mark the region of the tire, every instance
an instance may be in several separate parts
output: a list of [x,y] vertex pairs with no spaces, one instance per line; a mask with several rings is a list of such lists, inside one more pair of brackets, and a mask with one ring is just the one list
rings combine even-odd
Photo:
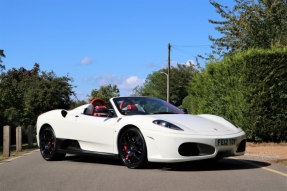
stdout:
[[59,160],[63,159],[64,158],[66,154],[64,153],[57,153],[56,146],[56,137],[52,128],[50,127],[45,127],[43,128],[45,129],[41,130],[39,139],[40,145],[40,151],[43,158],[48,161]]
[[143,167],[144,165],[147,161],[147,156],[146,145],[144,139],[144,138],[141,133],[137,128],[128,128],[121,136],[118,145],[119,152],[119,156],[124,165],[128,167],[128,168],[135,169]]

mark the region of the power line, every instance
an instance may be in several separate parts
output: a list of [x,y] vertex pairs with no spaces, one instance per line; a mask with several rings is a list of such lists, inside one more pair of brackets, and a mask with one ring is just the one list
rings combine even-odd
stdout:
[[177,46],[175,47],[209,47],[212,45],[196,45],[192,46],[188,45],[171,45],[171,47]]
[[181,52],[193,57],[195,57],[197,56],[187,51],[177,48],[172,46],[173,48]]

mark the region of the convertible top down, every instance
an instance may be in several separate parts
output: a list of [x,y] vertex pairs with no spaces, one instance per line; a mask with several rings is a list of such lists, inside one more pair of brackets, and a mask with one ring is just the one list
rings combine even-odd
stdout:
[[143,166],[146,161],[155,162],[172,163],[206,159],[215,160],[228,156],[244,155],[246,144],[246,136],[244,131],[221,117],[207,114],[197,115],[186,114],[178,108],[160,99],[151,97],[117,97],[110,99],[108,103],[98,98],[93,99],[90,103],[68,111],[61,109],[53,110],[45,113],[39,116],[37,122],[37,141],[43,158],[48,161],[53,160],[58,160],[65,157],[66,153],[75,154],[86,154],[114,158],[118,158],[129,168],[139,168]]

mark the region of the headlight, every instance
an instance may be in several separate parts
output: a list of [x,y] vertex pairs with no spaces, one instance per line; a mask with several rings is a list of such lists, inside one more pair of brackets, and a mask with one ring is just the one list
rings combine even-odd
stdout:
[[184,131],[184,130],[177,126],[173,124],[163,120],[154,120],[153,123],[160,126],[171,129],[176,130]]

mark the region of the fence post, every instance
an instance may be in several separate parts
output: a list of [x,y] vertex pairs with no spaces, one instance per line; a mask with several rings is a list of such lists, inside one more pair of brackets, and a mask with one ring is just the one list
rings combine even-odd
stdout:
[[34,126],[30,125],[28,127],[28,144],[29,148],[32,148],[33,146],[33,127]]
[[22,151],[22,129],[19,125],[16,129],[16,150],[17,152]]
[[10,149],[11,141],[10,136],[11,130],[10,126],[6,125],[8,126],[4,126],[3,129],[3,156],[6,157],[10,157]]

